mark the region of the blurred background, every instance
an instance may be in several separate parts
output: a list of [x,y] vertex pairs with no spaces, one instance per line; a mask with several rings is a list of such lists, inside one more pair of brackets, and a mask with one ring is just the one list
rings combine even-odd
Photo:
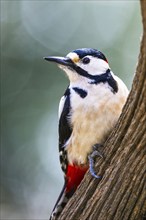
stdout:
[[41,219],[39,220],[47,219],[54,205],[63,185],[63,175],[60,168],[58,156],[58,105],[60,98],[68,84],[68,80],[63,73],[56,65],[47,62],[43,60],[43,56],[54,55],[59,55],[63,56],[72,50],[79,48],[86,47],[96,48],[102,51],[107,57],[110,65],[114,73],[121,77],[128,87],[130,89],[136,65],[139,49],[140,39],[142,31],[139,1],[38,1],[34,0],[10,1],[2,0],[1,3],[1,97],[1,159],[1,219]]

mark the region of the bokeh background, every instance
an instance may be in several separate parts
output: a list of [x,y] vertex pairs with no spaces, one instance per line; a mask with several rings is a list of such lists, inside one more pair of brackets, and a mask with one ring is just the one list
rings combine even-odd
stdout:
[[139,51],[139,45],[142,30],[139,1],[45,1],[27,0],[23,1],[11,0],[1,0],[1,108],[1,179],[1,219],[41,219],[39,220],[47,219],[60,192],[63,182],[63,176],[60,168],[58,156],[58,104],[60,98],[68,84],[68,80],[61,71],[54,64],[50,64],[42,59],[44,56],[53,55],[59,55],[64,56],[73,49],[85,47],[90,47],[100,49],[107,57],[113,72],[120,76],[130,89],[134,73]]

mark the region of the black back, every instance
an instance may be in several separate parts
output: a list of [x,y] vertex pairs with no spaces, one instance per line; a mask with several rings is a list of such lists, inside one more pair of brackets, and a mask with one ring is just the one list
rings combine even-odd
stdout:
[[65,145],[69,138],[70,138],[72,131],[72,129],[69,120],[71,107],[70,104],[70,91],[69,86],[66,90],[64,95],[66,99],[65,100],[65,101],[62,113],[61,114],[59,122],[59,144],[60,160],[63,172],[66,172],[67,166],[67,154],[65,149]]

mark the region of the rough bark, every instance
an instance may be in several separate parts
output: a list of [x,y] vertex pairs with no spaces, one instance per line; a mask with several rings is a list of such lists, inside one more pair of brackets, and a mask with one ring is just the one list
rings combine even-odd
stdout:
[[98,179],[93,178],[88,172],[85,176],[84,179],[74,195],[70,200],[61,214],[58,220],[140,220],[146,218],[146,192],[145,188],[146,148],[146,0],[141,0],[141,7],[143,26],[143,35],[140,48],[140,53],[131,91],[126,104],[115,128],[104,146],[103,152],[105,159],[98,158],[96,162],[96,170],[98,174],[101,174],[102,178]]

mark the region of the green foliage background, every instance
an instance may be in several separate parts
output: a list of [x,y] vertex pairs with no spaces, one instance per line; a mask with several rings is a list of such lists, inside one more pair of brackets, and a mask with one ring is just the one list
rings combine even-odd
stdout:
[[101,50],[107,57],[113,72],[120,76],[130,89],[134,73],[139,50],[140,37],[142,32],[139,1],[58,1],[2,0],[1,3],[1,138],[1,209],[2,219],[47,219],[55,202],[63,184],[63,176],[60,168],[58,156],[58,121],[57,117],[59,100],[68,84],[68,80],[61,71],[54,64],[50,64],[42,59],[44,56],[53,55],[59,55],[63,56],[74,49],[85,47],[92,47]]

